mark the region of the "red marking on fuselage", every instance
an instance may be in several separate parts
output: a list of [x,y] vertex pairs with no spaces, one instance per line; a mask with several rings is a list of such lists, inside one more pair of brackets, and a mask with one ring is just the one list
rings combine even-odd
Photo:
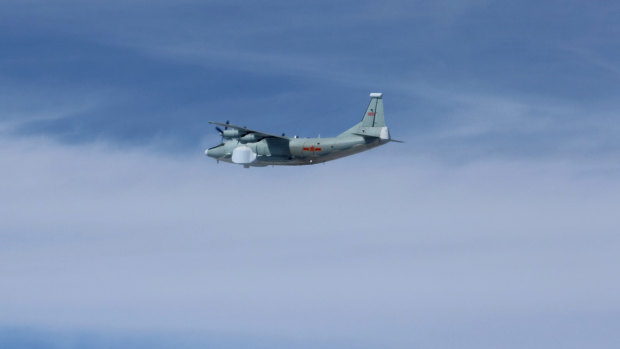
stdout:
[[317,151],[321,151],[322,149],[323,148],[312,146],[310,147],[303,147],[303,151],[313,151],[311,152]]
[[369,111],[368,116],[375,116],[375,112],[370,112]]

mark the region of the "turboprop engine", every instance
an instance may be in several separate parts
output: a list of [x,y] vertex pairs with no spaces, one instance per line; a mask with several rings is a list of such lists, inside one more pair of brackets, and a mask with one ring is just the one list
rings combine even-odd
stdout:
[[249,133],[239,138],[239,141],[243,143],[254,142],[256,142],[261,138],[258,136],[254,133]]
[[245,145],[240,145],[235,148],[232,153],[232,159],[231,159],[233,163],[242,164],[249,164],[255,161],[258,155],[249,147]]
[[229,130],[222,130],[221,133],[222,137],[228,139],[236,138],[240,137],[240,134],[239,130],[231,129]]

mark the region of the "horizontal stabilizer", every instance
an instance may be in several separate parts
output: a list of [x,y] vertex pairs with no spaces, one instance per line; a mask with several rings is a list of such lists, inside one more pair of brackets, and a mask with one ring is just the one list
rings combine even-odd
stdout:
[[356,135],[370,138],[374,138],[383,140],[391,142],[404,143],[405,143],[404,141],[392,139],[390,137],[389,139],[383,138],[377,135],[373,135],[361,133],[353,133],[351,134]]

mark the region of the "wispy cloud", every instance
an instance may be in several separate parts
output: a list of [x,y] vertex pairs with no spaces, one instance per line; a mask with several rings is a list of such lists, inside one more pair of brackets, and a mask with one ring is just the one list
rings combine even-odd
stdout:
[[587,62],[609,73],[611,73],[617,77],[620,77],[620,61],[614,61],[604,57],[591,50],[574,46],[565,48],[567,52],[569,52],[577,56]]
[[[134,145],[162,142],[162,149],[196,149],[209,129],[205,121],[231,119],[270,131],[312,136],[336,134],[354,122],[362,111],[366,92],[379,89],[386,93],[388,118],[394,134],[411,138],[422,152],[462,149],[458,156],[464,159],[491,153],[509,157],[519,153],[532,156],[580,153],[587,157],[612,156],[618,151],[614,112],[618,107],[612,87],[616,82],[601,75],[595,82],[582,67],[584,58],[566,54],[564,47],[582,47],[593,38],[611,39],[601,33],[611,19],[599,6],[576,6],[562,9],[563,16],[539,17],[518,6],[479,1],[433,4],[400,2],[345,4],[321,3],[292,8],[288,2],[269,2],[264,11],[252,4],[213,2],[206,4],[191,1],[176,3],[157,2],[147,7],[141,2],[100,4],[72,2],[72,7],[5,5],[6,42],[24,42],[4,49],[7,68],[3,91],[18,83],[25,97],[48,106],[52,117],[56,110],[76,110],[55,104],[57,97],[36,92],[60,90],[64,97],[76,93],[76,100],[83,101],[82,90],[107,91],[113,98],[103,105],[79,112],[80,116],[24,124],[23,134],[46,134],[66,142],[77,143],[106,139],[115,144]],[[25,102],[12,109],[14,115],[35,115]],[[40,74],[31,74],[33,66],[18,63],[34,54]],[[551,13],[557,6],[539,3],[538,12]],[[598,61],[613,62],[613,50],[607,49]],[[585,27],[570,24],[587,23]]]

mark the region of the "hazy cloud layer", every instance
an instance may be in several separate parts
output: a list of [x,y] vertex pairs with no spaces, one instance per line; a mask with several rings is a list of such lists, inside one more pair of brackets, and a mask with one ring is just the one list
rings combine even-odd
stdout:
[[65,147],[42,141],[3,142],[1,160],[5,172],[1,188],[2,276],[0,322],[6,326],[22,326],[100,334],[99,342],[113,341],[129,330],[145,333],[141,343],[148,345],[149,332],[172,333],[172,343],[197,337],[196,344],[223,337],[223,343],[234,344],[234,337],[262,338],[273,345],[320,342],[332,345],[361,343],[394,347],[416,345],[490,347],[544,346],[551,343],[605,346],[618,342],[609,324],[620,322],[620,284],[615,276],[620,244],[616,214],[620,192],[617,171],[604,164],[481,162],[452,169],[420,157],[402,165],[385,149],[327,165],[299,168],[272,168],[243,170],[235,166],[216,165],[201,158],[160,157],[143,150],[121,151],[99,146]]

